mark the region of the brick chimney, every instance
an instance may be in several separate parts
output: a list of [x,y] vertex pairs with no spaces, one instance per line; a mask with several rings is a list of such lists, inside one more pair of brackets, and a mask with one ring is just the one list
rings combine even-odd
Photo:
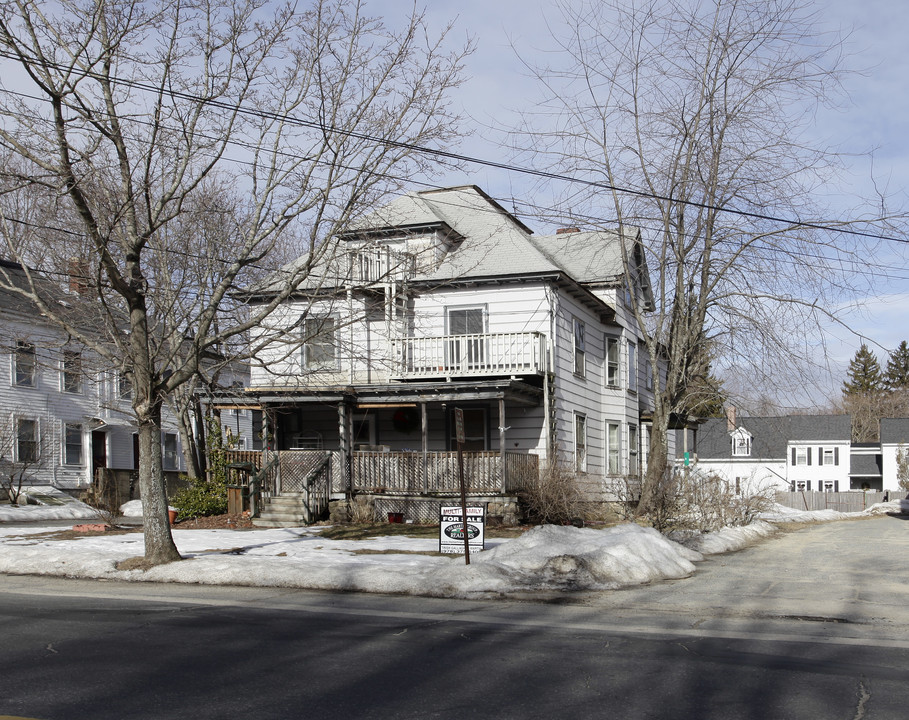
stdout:
[[69,291],[82,295],[86,295],[91,288],[90,281],[90,267],[88,262],[77,258],[73,258],[68,261]]
[[565,234],[581,232],[579,227],[566,227],[564,228],[560,228],[555,231],[557,235]]
[[727,431],[731,433],[735,430],[737,426],[736,421],[736,407],[731,405],[726,408]]

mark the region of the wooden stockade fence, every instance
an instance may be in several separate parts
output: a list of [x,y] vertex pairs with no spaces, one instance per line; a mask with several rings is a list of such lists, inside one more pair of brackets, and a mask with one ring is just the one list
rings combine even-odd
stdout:
[[807,492],[809,491],[787,492],[780,491],[775,494],[776,503],[799,510],[817,510],[830,509],[842,512],[859,512],[877,503],[884,502],[886,494],[889,500],[904,499],[908,496],[905,491],[890,491],[886,493],[877,491]]

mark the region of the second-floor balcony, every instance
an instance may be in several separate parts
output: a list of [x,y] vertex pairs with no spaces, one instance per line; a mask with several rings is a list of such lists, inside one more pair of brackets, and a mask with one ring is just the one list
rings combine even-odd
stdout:
[[390,376],[395,379],[406,379],[450,377],[543,375],[547,368],[546,337],[540,332],[518,332],[514,333],[492,333],[400,338],[392,341],[392,357],[396,360]]

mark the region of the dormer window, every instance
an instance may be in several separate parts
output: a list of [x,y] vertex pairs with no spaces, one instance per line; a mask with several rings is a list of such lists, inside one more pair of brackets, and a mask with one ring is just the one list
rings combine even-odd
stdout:
[[386,245],[367,245],[351,251],[350,258],[352,280],[356,282],[371,283],[406,279],[412,276],[415,270],[415,258],[413,254],[398,250],[392,249]]
[[751,455],[752,443],[752,435],[742,428],[739,428],[733,432],[731,436],[732,448],[732,455],[739,457],[747,457]]

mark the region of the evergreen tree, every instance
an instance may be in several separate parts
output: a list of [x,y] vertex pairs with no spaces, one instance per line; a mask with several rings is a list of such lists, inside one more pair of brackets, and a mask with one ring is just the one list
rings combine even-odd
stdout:
[[849,364],[847,372],[847,378],[843,385],[843,393],[844,397],[860,395],[875,395],[884,388],[884,380],[878,360],[870,350],[867,345],[863,343]]
[[905,339],[890,355],[888,359],[884,378],[887,389],[892,391],[897,390],[909,390],[909,345]]

